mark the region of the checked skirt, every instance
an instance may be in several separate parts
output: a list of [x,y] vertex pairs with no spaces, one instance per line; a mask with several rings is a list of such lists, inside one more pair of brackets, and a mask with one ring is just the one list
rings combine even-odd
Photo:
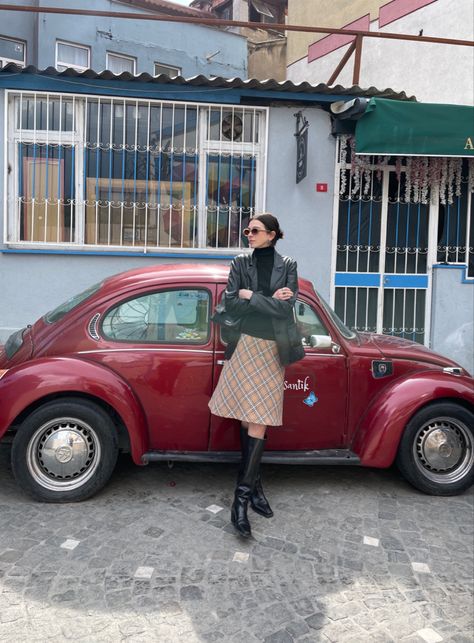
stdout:
[[270,426],[278,426],[282,424],[284,377],[285,368],[280,364],[277,349],[277,345],[275,341],[258,338],[242,334],[230,360],[225,361],[218,383],[209,403],[209,408],[214,415]]

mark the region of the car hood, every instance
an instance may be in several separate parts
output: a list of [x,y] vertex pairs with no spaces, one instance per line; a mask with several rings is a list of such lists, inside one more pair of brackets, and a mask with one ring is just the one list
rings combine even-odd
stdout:
[[385,358],[415,360],[437,365],[442,367],[451,366],[460,366],[456,362],[434,351],[419,343],[398,337],[389,335],[366,333],[359,332],[358,334],[363,343],[371,343],[376,346]]

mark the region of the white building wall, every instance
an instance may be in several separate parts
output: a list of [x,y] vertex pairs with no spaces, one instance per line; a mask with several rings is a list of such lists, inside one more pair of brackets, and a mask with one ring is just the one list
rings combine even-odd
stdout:
[[[450,103],[472,105],[474,101],[474,60],[472,47],[371,38],[363,38],[362,59],[359,86],[364,87],[374,86],[380,89],[391,88],[397,91],[404,91],[409,95],[415,95],[420,102]],[[423,28],[423,35],[428,36],[472,40],[474,36],[474,9],[472,0],[438,0],[380,28],[378,19],[371,23],[371,31],[398,33],[417,35]],[[346,45],[310,63],[304,58],[287,67],[288,78],[296,83],[306,81],[312,84],[327,82],[349,46]],[[335,82],[346,87],[352,86],[354,54]]]

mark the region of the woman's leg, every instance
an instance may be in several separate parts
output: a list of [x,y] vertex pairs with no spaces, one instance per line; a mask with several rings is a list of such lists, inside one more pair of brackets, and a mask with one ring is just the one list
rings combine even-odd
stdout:
[[250,423],[249,421],[248,426],[248,436],[260,439],[264,439],[266,430],[266,425],[260,424]]
[[[250,503],[253,510],[264,517],[270,518],[274,515],[264,492],[261,479],[260,466],[258,472],[256,479],[254,488],[250,499]],[[245,455],[248,444],[248,429],[249,423],[245,422],[241,422],[240,437],[241,443],[242,459],[241,464],[239,469],[238,482],[242,476],[245,459]],[[264,425],[255,425],[259,427]],[[264,431],[264,440],[266,440]]]
[[[245,537],[251,536],[251,530],[247,515],[248,502],[252,500],[252,496],[254,492],[260,468],[260,462],[265,446],[265,438],[264,440],[266,426],[249,423],[249,431],[245,446],[242,452],[242,461],[239,473],[239,477],[235,491],[231,514],[231,519],[238,532]],[[255,436],[251,434],[251,428],[257,435]]]

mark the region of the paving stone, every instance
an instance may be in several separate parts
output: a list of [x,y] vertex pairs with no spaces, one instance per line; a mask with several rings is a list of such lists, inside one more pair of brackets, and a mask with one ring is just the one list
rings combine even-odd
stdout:
[[264,643],[293,643],[294,639],[288,631],[284,630],[280,630],[264,638]]
[[[451,643],[472,642],[472,492],[448,499],[419,495],[394,472],[332,467],[306,468],[265,465],[265,483],[278,511],[271,521],[250,512],[254,539],[239,539],[229,522],[228,511],[205,511],[210,506],[229,507],[235,471],[226,465],[178,463],[171,472],[159,464],[141,470],[122,458],[108,487],[84,504],[40,505],[19,493],[8,469],[8,451],[0,444],[0,642],[12,643],[116,642],[122,640],[147,643],[201,642],[260,643],[267,640],[313,643],[424,643],[418,632],[429,629]],[[153,568],[151,578],[134,578],[138,567]],[[413,570],[412,562],[428,565],[430,574]],[[81,543],[70,551],[60,547],[69,539]],[[246,562],[233,561],[236,552],[246,557]],[[378,546],[364,542],[364,537],[378,540]]]

